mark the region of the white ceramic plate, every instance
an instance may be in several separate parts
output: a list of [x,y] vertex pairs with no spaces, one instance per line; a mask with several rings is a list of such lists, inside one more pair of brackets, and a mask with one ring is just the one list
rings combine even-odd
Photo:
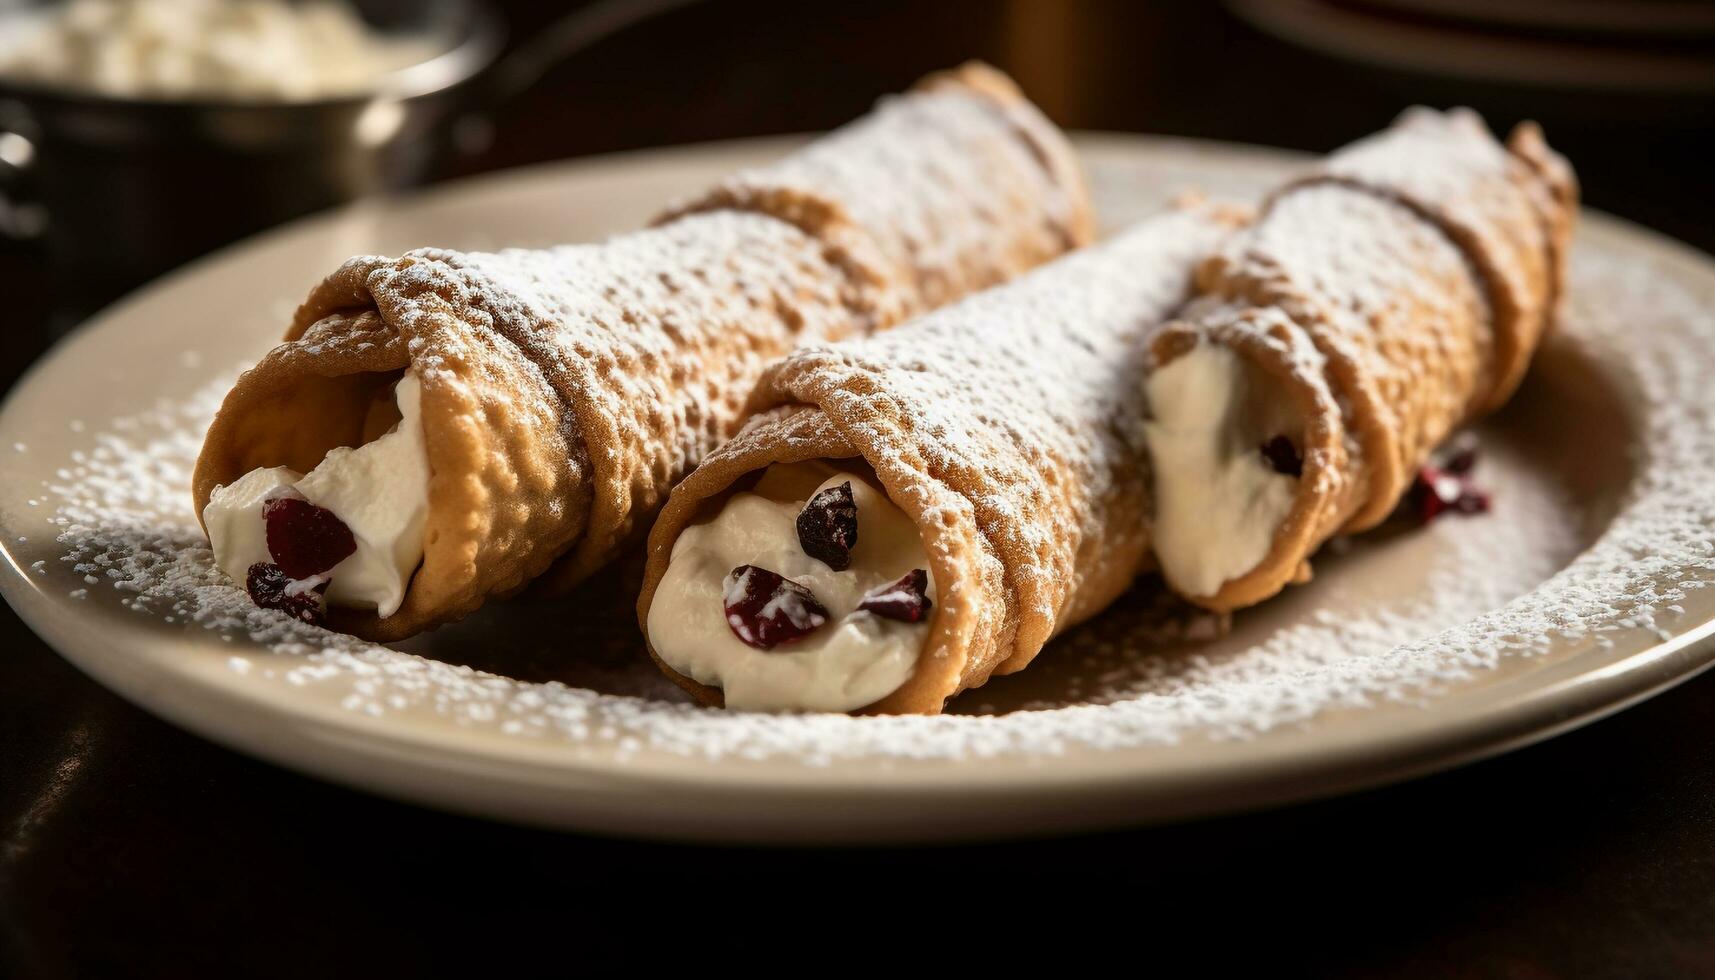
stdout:
[[[146,709],[232,748],[359,788],[496,819],[632,835],[773,842],[975,838],[1147,822],[1302,798],[1409,776],[1527,743],[1603,715],[1694,674],[1715,657],[1710,530],[1715,522],[1715,322],[1715,267],[1703,256],[1596,214],[1581,229],[1570,314],[1513,405],[1484,427],[1482,477],[1497,495],[1492,516],[1442,520],[1422,531],[1367,536],[1318,561],[1318,580],[1238,619],[1229,637],[1187,646],[1152,642],[1135,597],[1057,642],[1030,670],[964,695],[943,718],[764,717],[712,712],[689,705],[640,658],[631,610],[633,570],[621,570],[569,601],[507,604],[391,651],[258,616],[211,571],[189,508],[188,471],[214,403],[240,365],[265,351],[308,286],[348,255],[436,244],[468,249],[589,239],[637,225],[657,204],[791,145],[767,140],[606,158],[492,177],[305,221],[184,269],[116,306],[57,347],[11,394],[0,417],[0,589],[29,624],[85,672]],[[1266,151],[1130,137],[1092,136],[1080,140],[1109,227],[1144,214],[1181,187],[1250,194],[1290,170],[1296,158]]]

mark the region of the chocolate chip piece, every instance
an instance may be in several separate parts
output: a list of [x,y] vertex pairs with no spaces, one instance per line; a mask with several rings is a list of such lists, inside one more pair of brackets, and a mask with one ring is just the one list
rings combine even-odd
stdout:
[[298,620],[315,625],[325,625],[325,591],[328,584],[324,581],[312,586],[293,580],[276,564],[260,562],[249,566],[245,588],[258,607],[282,610]]
[[858,608],[884,618],[910,623],[921,622],[934,605],[927,595],[928,577],[924,569],[914,569],[896,582],[876,588],[865,594]]
[[821,561],[836,571],[848,569],[851,561],[851,551],[858,542],[857,510],[850,480],[842,484],[822,490],[811,498],[797,517],[796,527],[801,547],[805,554]]
[[758,649],[766,650],[803,638],[828,621],[828,613],[809,589],[772,571],[752,565],[743,565],[733,569],[726,580],[723,593],[725,617],[730,629],[743,642]]
[[1302,476],[1303,462],[1301,455],[1296,447],[1288,437],[1279,434],[1261,445],[1260,450],[1264,458],[1276,473],[1297,478]]
[[356,544],[350,528],[331,511],[298,497],[278,497],[267,502],[263,509],[269,553],[283,574],[290,579],[308,579],[329,570],[355,552]]

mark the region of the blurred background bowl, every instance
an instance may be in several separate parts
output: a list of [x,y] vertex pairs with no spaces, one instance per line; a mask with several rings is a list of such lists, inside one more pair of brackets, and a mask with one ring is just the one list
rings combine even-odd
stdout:
[[[372,88],[352,95],[296,101],[130,98],[0,77],[0,156],[7,178],[4,230],[18,238],[41,238],[56,320],[72,323],[129,289],[221,244],[288,219],[363,196],[417,184],[444,162],[478,96],[475,84],[503,48],[502,21],[487,6],[467,0],[360,0],[352,5],[382,36],[423,42],[429,58],[377,78]],[[45,5],[18,5],[0,24],[0,32],[34,12]]]

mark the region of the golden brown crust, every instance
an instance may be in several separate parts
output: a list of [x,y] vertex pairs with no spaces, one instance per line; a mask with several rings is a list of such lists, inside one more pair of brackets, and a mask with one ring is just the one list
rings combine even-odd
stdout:
[[[872,713],[935,713],[953,694],[1027,665],[1055,634],[1101,610],[1128,586],[1146,559],[1148,482],[1140,383],[1152,334],[1186,295],[1193,265],[1229,228],[1206,211],[1165,216],[1021,279],[864,342],[799,350],[768,371],[755,420],[676,488],[652,532],[639,616],[646,632],[650,605],[682,528],[717,505],[731,486],[777,462],[862,457],[889,496],[918,526],[936,585],[933,622],[913,676],[894,693],[863,710]],[[680,675],[650,650],[667,674],[707,703],[719,703],[718,692]]]
[[[1094,239],[1094,218],[1084,177],[1069,144],[1004,74],[977,62],[925,77],[908,95],[884,99],[874,114],[774,165],[736,174],[706,193],[668,209],[662,220],[711,209],[754,210],[790,222],[834,247],[838,262],[858,281],[890,281],[893,287],[875,301],[877,322],[885,326],[997,284]],[[898,155],[905,144],[931,164],[918,166]]]
[[[290,460],[307,470],[330,447],[355,440],[353,403],[374,389],[371,381],[348,399],[328,398],[314,377],[410,367],[423,383],[423,420],[431,473],[424,559],[399,611],[384,620],[341,609],[334,625],[369,638],[394,639],[471,612],[489,596],[511,594],[559,560],[555,574],[575,580],[607,558],[663,495],[674,470],[687,465],[687,445],[713,445],[735,430],[750,378],[802,337],[837,339],[855,328],[839,293],[840,275],[801,231],[761,216],[717,212],[599,244],[482,256],[423,250],[399,260],[354,259],[312,294],[291,330],[296,339],[274,350],[233,388],[206,441],[194,488],[199,512],[213,489],[254,467]],[[279,439],[322,439],[279,457]]]
[[[1364,484],[1350,485],[1352,448],[1347,441],[1339,402],[1322,373],[1302,369],[1323,359],[1306,333],[1279,309],[1228,305],[1219,309],[1191,310],[1196,325],[1179,321],[1163,331],[1153,344],[1155,365],[1164,366],[1203,343],[1222,344],[1259,369],[1255,374],[1275,386],[1275,396],[1289,402],[1305,423],[1297,444],[1303,458],[1302,489],[1276,532],[1272,550],[1282,554],[1308,554],[1346,522],[1354,500],[1362,497]],[[1227,581],[1215,595],[1194,600],[1205,608],[1226,613],[1261,601],[1281,590],[1281,567],[1266,561],[1243,576]],[[1289,578],[1309,579],[1309,563],[1288,570]]]
[[[1516,389],[1558,305],[1578,195],[1571,171],[1528,123],[1502,148],[1468,109],[1442,114],[1413,109],[1393,128],[1336,154],[1310,175],[1276,192],[1255,224],[1203,267],[1198,284],[1204,298],[1190,306],[1184,331],[1231,347],[1254,363],[1275,364],[1281,348],[1248,342],[1260,334],[1253,321],[1268,313],[1304,352],[1277,379],[1281,394],[1309,407],[1306,469],[1292,510],[1263,561],[1210,596],[1186,597],[1210,609],[1228,611],[1261,601],[1308,574],[1308,558],[1333,534],[1363,530],[1387,518],[1432,450],[1454,430],[1500,405]],[[1345,450],[1320,461],[1313,447],[1335,444]],[[1331,397],[1305,397],[1316,386],[1324,386]]]
[[[735,483],[772,465],[818,459],[836,460],[862,457],[873,466],[884,491],[920,528],[938,590],[931,635],[911,681],[888,697],[863,710],[867,713],[936,713],[965,676],[970,661],[993,663],[999,623],[990,597],[1002,591],[1000,563],[975,529],[970,503],[949,489],[924,478],[925,469],[912,467],[912,454],[895,454],[881,443],[891,426],[879,413],[863,411],[861,424],[852,428],[870,447],[866,455],[822,409],[789,403],[763,414],[676,487],[650,534],[649,555],[638,611],[646,632],[647,614],[679,533],[701,513],[708,502],[721,499]],[[706,705],[722,706],[722,692],[677,672],[650,646],[650,656],[669,678]],[[903,434],[892,430],[892,444],[902,444]]]
[[238,381],[211,427],[194,479],[198,514],[215,488],[260,465],[311,469],[330,448],[362,442],[362,421],[377,390],[408,368],[420,376],[431,478],[424,560],[398,613],[386,619],[338,610],[333,625],[368,638],[391,640],[464,616],[490,597],[510,594],[535,578],[547,590],[567,590],[613,557],[650,517],[674,481],[736,430],[763,367],[799,343],[865,334],[1045,261],[1087,234],[1088,200],[1064,140],[992,69],[966,69],[939,78],[774,166],[736,177],[695,205],[670,212],[653,227],[597,245],[476,255],[424,248],[400,258],[354,258],[317,288],[299,311],[284,343]]
[[1476,270],[1492,311],[1493,379],[1485,385],[1487,397],[1478,410],[1488,413],[1504,403],[1520,383],[1540,340],[1552,319],[1576,208],[1576,184],[1570,167],[1547,147],[1534,123],[1520,126],[1510,147],[1496,143],[1478,114],[1463,108],[1441,113],[1419,107],[1406,111],[1391,129],[1335,153],[1307,182],[1339,181],[1393,198],[1416,211],[1454,241]]

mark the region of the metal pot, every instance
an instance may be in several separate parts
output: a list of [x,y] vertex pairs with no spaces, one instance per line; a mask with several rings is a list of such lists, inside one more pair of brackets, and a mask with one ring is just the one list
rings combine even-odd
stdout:
[[377,29],[433,39],[440,55],[381,78],[372,90],[357,96],[293,102],[177,101],[109,97],[0,79],[0,233],[39,237],[46,251],[57,322],[73,322],[136,285],[227,242],[285,220],[366,195],[410,186],[432,174],[466,136],[483,131],[483,113],[529,84],[568,53],[685,0],[603,0],[568,16],[501,62],[504,28],[492,9],[473,0],[353,0],[360,15]]

